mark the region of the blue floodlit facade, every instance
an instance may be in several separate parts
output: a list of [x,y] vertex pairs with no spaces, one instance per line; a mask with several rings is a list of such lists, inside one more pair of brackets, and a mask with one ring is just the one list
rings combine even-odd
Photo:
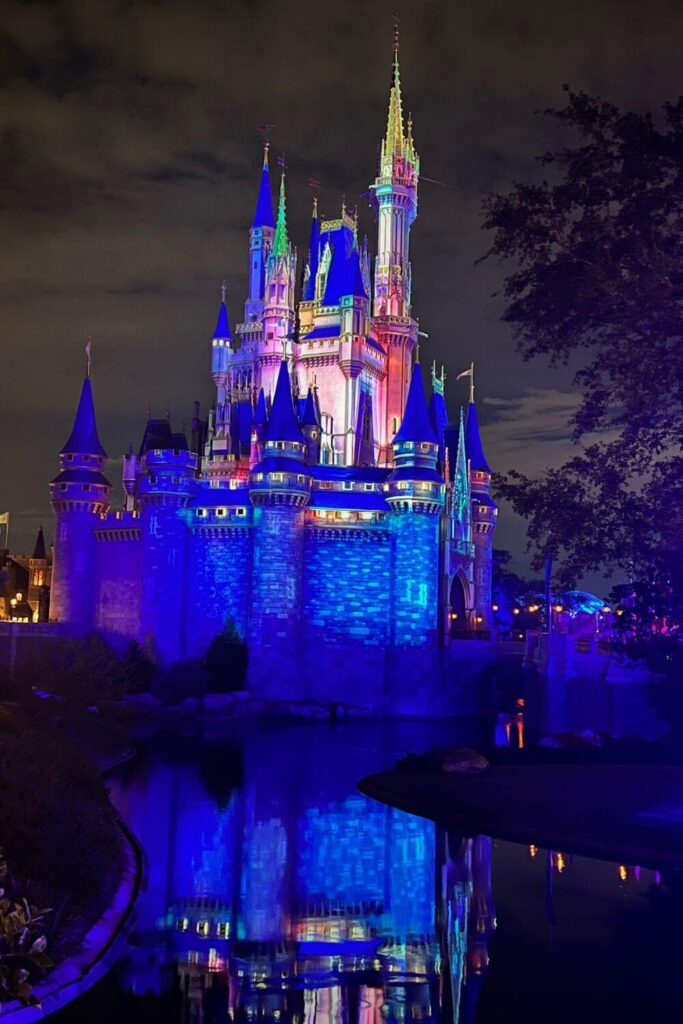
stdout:
[[60,453],[60,471],[50,485],[56,528],[50,617],[76,629],[140,641],[162,665],[198,657],[230,621],[249,646],[249,687],[265,696],[347,702],[408,711],[438,676],[439,652],[454,630],[467,635],[490,628],[492,544],[496,513],[471,390],[467,415],[449,424],[442,373],[431,372],[432,393],[428,402],[417,352],[418,325],[411,312],[410,228],[416,214],[419,167],[410,120],[404,124],[397,52],[394,58],[387,127],[373,192],[378,223],[377,254],[372,271],[367,241],[359,243],[357,220],[343,208],[340,219],[319,222],[315,206],[303,286],[297,295],[296,253],[287,234],[284,174],[275,214],[266,149],[249,243],[250,274],[244,321],[232,336],[224,286],[210,352],[217,401],[204,422],[196,408],[190,437],[173,429],[168,419],[148,419],[139,449],[123,457],[123,506],[112,508],[113,487],[105,474],[107,457],[98,435],[91,380],[85,378],[71,435]]

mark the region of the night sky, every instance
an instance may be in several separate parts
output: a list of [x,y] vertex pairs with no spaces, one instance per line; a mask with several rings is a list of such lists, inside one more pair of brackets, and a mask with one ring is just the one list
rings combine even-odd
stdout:
[[[358,206],[374,252],[374,222],[364,194],[374,177],[377,146],[385,125],[391,60],[392,10],[400,15],[402,84],[406,110],[411,109],[422,168],[418,216],[412,231],[413,311],[431,337],[421,345],[422,363],[444,362],[450,379],[447,395],[452,417],[468,392],[454,377],[474,359],[485,450],[494,469],[534,471],[562,460],[567,452],[567,419],[575,405],[569,373],[521,362],[500,317],[500,267],[474,264],[488,246],[478,213],[483,195],[539,173],[533,157],[554,143],[552,124],[534,111],[563,102],[562,83],[638,109],[653,109],[682,92],[683,3],[678,0],[479,0],[472,2],[361,3],[195,1],[191,2],[22,2],[3,0],[0,10],[0,300],[2,343],[2,429],[0,511],[12,509],[12,549],[28,550],[41,517],[52,532],[47,485],[70,427],[83,372],[85,341],[93,337],[93,372],[100,433],[113,462],[108,475],[119,483],[121,452],[140,439],[148,404],[158,416],[169,408],[178,427],[190,418],[193,399],[211,402],[210,347],[222,277],[227,279],[231,323],[239,321],[245,296],[248,239],[261,157],[260,123],[272,123],[272,154],[287,157],[289,233],[303,251],[308,237],[312,177],[319,179],[322,214],[336,217],[342,198]],[[524,528],[503,509],[496,545],[522,553]]]

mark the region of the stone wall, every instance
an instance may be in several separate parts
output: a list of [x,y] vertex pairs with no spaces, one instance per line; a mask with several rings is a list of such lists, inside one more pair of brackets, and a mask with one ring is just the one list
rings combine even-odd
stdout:
[[228,619],[234,623],[242,637],[246,637],[250,590],[252,530],[246,525],[225,527],[219,526],[198,527],[192,531],[188,554],[187,637],[186,653],[189,657],[202,656],[210,642],[225,626]]
[[138,638],[140,631],[140,620],[142,593],[142,544],[140,536],[123,538],[128,531],[108,531],[101,534],[95,545],[96,592],[95,601],[95,627],[106,634],[113,634],[130,638]]

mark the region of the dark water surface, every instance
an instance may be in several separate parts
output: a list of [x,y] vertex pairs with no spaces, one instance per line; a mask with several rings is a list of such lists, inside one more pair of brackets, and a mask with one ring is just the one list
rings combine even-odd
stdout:
[[479,743],[493,740],[494,722],[460,722],[270,728],[243,725],[212,737],[202,734],[156,736],[146,741],[140,755],[110,778],[113,798],[146,852],[148,876],[125,957],[104,981],[52,1019],[56,1022],[149,1022],[289,1021],[299,1024],[379,1024],[383,1021],[536,1022],[678,1021],[683,1017],[683,952],[680,887],[677,876],[497,841],[446,834],[432,823],[383,806],[357,793],[356,782],[364,775],[391,765],[398,756],[456,742]]

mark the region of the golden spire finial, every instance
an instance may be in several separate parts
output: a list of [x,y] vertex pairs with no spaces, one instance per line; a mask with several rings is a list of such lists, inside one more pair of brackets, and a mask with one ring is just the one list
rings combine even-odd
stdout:
[[269,152],[270,142],[266,140],[264,144],[264,148],[263,167],[266,168],[268,167],[268,158]]

